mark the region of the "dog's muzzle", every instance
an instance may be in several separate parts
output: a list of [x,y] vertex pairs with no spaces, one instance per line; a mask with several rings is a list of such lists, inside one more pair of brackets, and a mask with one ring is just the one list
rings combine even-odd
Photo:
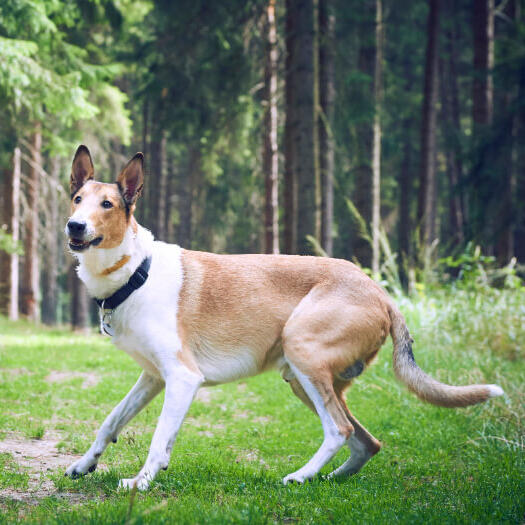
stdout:
[[92,246],[98,246],[102,242],[103,238],[102,235],[93,239],[85,239],[87,228],[86,222],[82,222],[69,220],[66,226],[66,232],[69,237],[69,247],[74,251],[80,252],[85,250]]

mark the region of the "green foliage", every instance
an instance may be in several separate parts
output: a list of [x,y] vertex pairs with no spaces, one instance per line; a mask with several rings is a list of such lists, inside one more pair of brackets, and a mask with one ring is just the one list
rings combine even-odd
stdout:
[[444,278],[451,279],[450,270],[453,270],[455,275],[453,281],[454,287],[474,290],[476,289],[480,290],[494,285],[511,289],[520,289],[523,285],[516,273],[516,260],[512,259],[504,268],[497,268],[495,257],[483,255],[480,246],[469,243],[463,252],[457,256],[449,256],[438,260],[438,270],[439,274],[444,274]]
[[11,235],[6,232],[5,229],[0,227],[0,252],[4,252],[8,254],[16,254],[23,255],[23,247],[20,241],[14,241]]
[[91,130],[107,131],[129,143],[131,122],[124,107],[126,96],[109,82],[123,70],[114,63],[91,63],[88,51],[75,43],[70,33],[72,27],[82,26],[78,5],[57,0],[51,2],[39,0],[6,0],[0,7],[0,55],[0,101],[5,108],[3,113],[19,135],[29,132],[34,122],[40,121],[44,128],[44,134],[50,138],[49,148],[55,153],[60,153],[72,147],[71,142],[76,142],[72,128],[78,121],[90,121]]

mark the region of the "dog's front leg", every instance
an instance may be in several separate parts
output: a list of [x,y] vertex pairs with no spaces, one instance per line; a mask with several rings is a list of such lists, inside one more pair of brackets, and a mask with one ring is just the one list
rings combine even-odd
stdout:
[[66,471],[65,476],[77,477],[93,471],[96,469],[99,458],[111,441],[115,442],[119,433],[126,424],[160,392],[165,384],[162,380],[147,373],[143,372],[134,386],[122,401],[117,405],[106,419],[98,432],[95,440],[90,448],[82,458],[71,465]]
[[120,480],[119,486],[123,488],[131,488],[135,486],[140,490],[146,490],[160,469],[167,469],[173,445],[181,425],[195,395],[203,380],[200,376],[191,372],[183,366],[177,365],[171,369],[165,378],[166,387],[164,403],[161,413],[152,441],[147,460],[138,475],[134,478]]

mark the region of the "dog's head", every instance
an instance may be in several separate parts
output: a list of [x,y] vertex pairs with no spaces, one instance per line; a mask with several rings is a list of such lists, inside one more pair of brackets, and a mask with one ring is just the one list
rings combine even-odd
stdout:
[[69,238],[69,247],[76,252],[84,252],[92,247],[108,249],[116,247],[122,242],[135,208],[136,201],[142,190],[143,184],[143,153],[137,153],[127,164],[118,177],[115,183],[102,183],[94,180],[94,169],[90,153],[86,146],[80,145],[73,160],[70,184],[71,196],[71,215],[64,230]]

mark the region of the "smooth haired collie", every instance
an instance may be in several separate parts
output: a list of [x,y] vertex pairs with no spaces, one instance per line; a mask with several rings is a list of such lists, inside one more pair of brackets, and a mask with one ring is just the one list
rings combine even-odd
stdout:
[[504,394],[498,385],[449,386],[432,379],[416,365],[411,347],[412,342],[402,314],[383,289],[351,262],[329,258],[279,255],[220,255],[194,251],[157,241],[132,216],[143,185],[143,154],[135,154],[113,184],[94,181],[94,168],[88,148],[80,145],[73,160],[71,178],[71,215],[65,228],[70,248],[79,261],[78,274],[100,306],[102,330],[111,335],[115,345],[133,357],[144,370],[135,385],[104,421],[89,451],[67,469],[66,475],[76,477],[95,470],[99,458],[110,442],[115,442],[123,427],[164,388],[164,402],[145,465],[134,478],[120,480],[120,487],[146,489],[160,469],[167,469],[174,441],[197,390],[203,385],[213,385],[233,381],[277,368],[294,393],[320,418],[325,437],[318,451],[302,468],[284,477],[283,482],[304,482],[317,474],[345,444],[350,450],[350,457],[329,476],[356,474],[380,448],[380,443],[357,421],[346,405],[344,393],[355,377],[361,374],[380,349],[389,333],[394,341],[394,372],[418,397],[433,404],[448,407],[463,407]]

